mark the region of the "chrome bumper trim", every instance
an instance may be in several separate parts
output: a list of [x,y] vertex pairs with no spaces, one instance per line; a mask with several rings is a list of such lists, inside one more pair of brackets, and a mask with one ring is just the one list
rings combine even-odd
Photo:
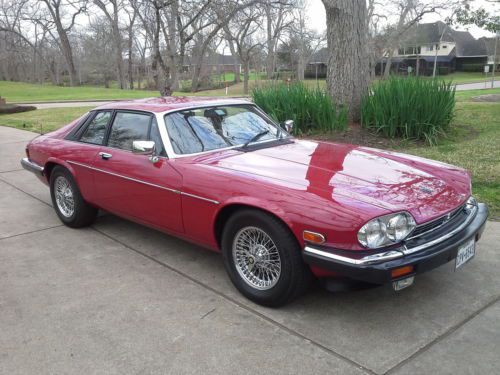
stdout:
[[312,247],[306,246],[303,251],[310,253],[331,259],[332,260],[349,264],[358,265],[367,265],[385,262],[403,257],[404,255],[401,251],[393,250],[381,253],[366,256],[362,258],[357,259],[344,256],[320,250]]
[[464,222],[454,229],[446,234],[434,240],[430,241],[418,246],[411,248],[407,248],[405,244],[402,248],[402,252],[406,255],[412,254],[430,247],[440,243],[450,238],[456,234],[461,231],[470,224],[475,217],[478,211],[478,204],[468,205],[469,209],[468,216]]
[[44,167],[41,166],[31,161],[27,158],[22,158],[21,160],[21,164],[23,168],[37,175],[42,176],[44,175]]
[[314,248],[310,246],[305,246],[304,252],[317,255],[334,261],[352,265],[368,265],[381,263],[397,259],[423,250],[430,247],[437,245],[442,242],[447,240],[466,228],[474,219],[479,209],[477,203],[467,205],[468,213],[466,220],[453,230],[440,237],[416,247],[408,248],[404,245],[397,249],[371,255],[368,255],[362,258],[354,258],[329,252]]

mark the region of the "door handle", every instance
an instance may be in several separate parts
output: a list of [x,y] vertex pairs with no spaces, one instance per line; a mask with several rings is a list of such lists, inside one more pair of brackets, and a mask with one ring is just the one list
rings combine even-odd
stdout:
[[107,160],[111,158],[112,156],[113,155],[105,152],[99,152],[99,157],[100,155],[102,159]]

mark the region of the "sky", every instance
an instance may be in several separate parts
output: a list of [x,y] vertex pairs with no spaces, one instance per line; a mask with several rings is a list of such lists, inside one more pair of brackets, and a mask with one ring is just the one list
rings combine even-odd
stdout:
[[[308,0],[307,14],[309,26],[319,32],[323,32],[326,28],[326,18],[323,4],[321,0]],[[464,27],[454,26],[452,27],[458,30],[468,30],[476,39],[484,36],[489,37],[495,35],[476,26]],[[444,20],[451,12],[444,11],[440,14],[429,14],[425,16],[422,21],[423,23],[430,22],[434,22],[440,20]],[[481,6],[487,9],[492,7],[491,3],[489,4],[484,0],[476,0],[472,3],[474,7],[479,7]]]

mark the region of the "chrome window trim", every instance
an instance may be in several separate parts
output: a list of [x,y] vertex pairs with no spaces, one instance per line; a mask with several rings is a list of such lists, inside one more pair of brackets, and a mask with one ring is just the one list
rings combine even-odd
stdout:
[[219,204],[220,202],[215,200],[203,197],[189,193],[184,192],[174,189],[169,188],[159,185],[151,183],[119,174],[94,167],[81,163],[69,160],[66,161],[71,164],[87,168],[96,171],[108,174],[131,181],[147,185],[153,187],[161,189],[172,192],[172,193],[190,197],[194,198],[215,204]]
[[[232,146],[194,153],[186,154],[177,154],[174,150],[169,137],[164,118],[166,115],[185,110],[193,110],[203,108],[207,108],[219,106],[251,105],[257,109],[260,115],[277,126],[280,126],[273,120],[255,104],[249,101],[234,99],[236,100],[229,100],[209,102],[205,105],[187,106],[184,108],[178,108],[156,113],[157,121],[161,136],[168,158],[174,159],[179,158],[190,157],[229,150],[239,148],[243,145],[238,145]],[[275,142],[277,139],[269,139],[271,140],[266,140],[255,142],[255,144],[261,144]],[[282,137],[285,139],[292,137],[283,129],[283,134],[287,137]]]

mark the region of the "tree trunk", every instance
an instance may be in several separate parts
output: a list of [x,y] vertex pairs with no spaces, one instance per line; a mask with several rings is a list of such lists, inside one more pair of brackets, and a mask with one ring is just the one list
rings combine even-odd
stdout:
[[323,0],[326,11],[327,29],[327,36],[329,55],[327,73],[327,87],[330,95],[335,103],[347,105],[350,120],[358,121],[361,116],[361,104],[362,96],[367,92],[368,84],[368,74],[367,37],[368,31],[366,19],[366,0]]
[[247,59],[247,60],[243,62],[244,68],[244,74],[243,72],[244,78],[244,82],[243,89],[244,95],[247,95],[249,91],[249,59]]
[[394,54],[394,48],[390,48],[388,56],[386,60],[386,62],[384,70],[384,78],[388,78],[389,77],[392,63],[392,58]]
[[274,54],[275,50],[272,26],[271,4],[267,3],[265,8],[266,18],[267,43],[266,69],[267,79],[269,80],[273,78],[274,68]]

